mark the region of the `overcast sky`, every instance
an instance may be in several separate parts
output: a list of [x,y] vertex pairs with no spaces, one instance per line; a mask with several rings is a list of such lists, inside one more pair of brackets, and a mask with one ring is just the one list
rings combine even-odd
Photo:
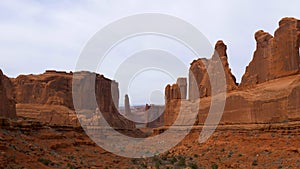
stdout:
[[[121,18],[135,14],[146,13],[157,13],[168,14],[182,19],[190,23],[199,29],[208,39],[213,46],[217,40],[221,39],[227,44],[229,63],[233,73],[239,82],[244,72],[246,67],[252,58],[255,47],[254,34],[256,31],[262,29],[272,34],[278,26],[278,23],[281,18],[288,16],[300,18],[300,0],[294,0],[287,1],[277,0],[262,1],[254,0],[249,1],[233,0],[221,0],[217,1],[213,0],[208,1],[200,0],[154,0],[148,1],[144,0],[100,0],[96,1],[88,0],[53,0],[49,1],[33,0],[0,0],[0,54],[1,58],[0,67],[7,76],[14,77],[20,74],[41,73],[48,69],[65,70],[69,71],[74,70],[76,63],[81,51],[88,40],[100,29],[110,23]],[[149,93],[144,95],[140,93],[135,95],[131,96],[136,104],[150,101],[144,98],[149,98]],[[165,83],[175,81],[171,78],[165,81],[159,81],[162,86],[159,90],[163,90]],[[108,70],[103,69],[103,72],[99,72],[111,78],[110,72],[104,72]],[[138,81],[131,86],[140,86]],[[186,60],[187,64],[196,58]],[[177,52],[177,55],[183,55],[184,53]],[[114,59],[113,61],[107,63],[114,63]],[[143,42],[137,41],[139,44]],[[141,91],[145,90],[141,87]]]

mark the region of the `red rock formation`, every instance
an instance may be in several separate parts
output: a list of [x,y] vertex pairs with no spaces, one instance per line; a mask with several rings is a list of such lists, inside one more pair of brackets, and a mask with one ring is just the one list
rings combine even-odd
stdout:
[[170,125],[174,122],[177,116],[178,112],[176,108],[179,108],[180,106],[181,97],[181,93],[179,85],[176,83],[177,84],[173,84],[172,86],[168,84],[165,88],[165,104],[164,121],[166,126],[166,124]]
[[186,82],[186,78],[178,78],[176,84],[171,85],[167,85],[165,88],[165,98],[166,102],[167,102],[173,99],[186,99],[186,93],[187,89]]
[[[266,123],[296,121],[300,121],[300,86],[299,64],[300,62],[299,50],[300,44],[300,21],[293,18],[285,18],[280,21],[279,26],[275,33],[274,38],[269,34],[259,30],[255,35],[257,46],[253,59],[247,68],[239,90],[236,90],[235,79],[230,72],[227,61],[226,50],[226,46],[220,41],[217,42],[215,49],[217,54],[222,55],[221,58],[225,71],[227,83],[227,96],[224,111],[220,124]],[[210,90],[210,83],[206,72],[206,68],[210,69],[216,55],[214,55],[211,60],[205,59],[198,59],[191,64],[190,75],[189,94],[191,101],[183,102],[179,105],[177,100],[172,99],[168,100],[165,115],[165,125],[171,125],[179,112],[180,106],[184,109],[189,108],[189,111],[184,112],[187,117],[191,111],[198,111],[198,118],[195,120],[197,124],[203,124],[205,121],[211,108],[211,97],[205,97],[211,95]],[[199,95],[195,94],[199,89]],[[192,101],[199,98],[202,100]]]
[[[17,115],[27,117],[34,118],[44,122],[61,125],[79,125],[74,109],[72,95],[72,83],[73,73],[51,71],[47,71],[43,74],[39,75],[28,75],[26,76],[22,75],[12,80],[14,87],[15,94],[17,105]],[[111,126],[117,128],[134,128],[134,123],[129,121],[119,114],[117,108],[118,104],[117,100],[120,98],[112,98],[114,97],[118,97],[118,85],[117,83],[106,78],[104,76],[93,73],[85,72],[78,72],[79,76],[76,76],[77,80],[85,82],[76,89],[79,90],[83,93],[90,93],[95,92],[97,103],[92,101],[89,94],[80,96],[80,97],[77,101],[77,107],[84,108],[85,115],[89,114],[89,118],[92,118],[98,106],[103,115]],[[95,84],[95,89],[91,89],[91,84]]]
[[185,78],[180,77],[182,78],[178,78],[176,84],[178,85],[180,92],[180,99],[186,99],[187,95],[187,79]]
[[211,82],[212,82],[216,84],[213,85],[217,86],[218,84],[218,80],[220,79],[212,79],[212,77],[211,76],[211,81],[207,72],[207,69],[210,69],[210,71],[221,76],[223,76],[219,69],[221,69],[217,66],[219,61],[217,57],[219,57],[222,63],[224,70],[227,86],[227,91],[231,91],[237,88],[236,80],[234,76],[232,74],[227,59],[227,52],[226,54],[227,46],[222,42],[224,41],[218,41],[215,46],[215,52],[211,59],[209,59],[201,58],[192,62],[191,65],[189,73],[189,99],[193,100],[204,97],[211,96]]
[[126,93],[124,101],[125,112],[125,116],[131,116],[132,115],[130,106],[129,97]]
[[15,103],[12,99],[11,94],[7,92],[7,87],[9,82],[8,78],[4,75],[3,74],[3,73],[0,69],[0,117],[12,118],[16,117],[16,110]]
[[[300,108],[300,75],[294,75],[267,82],[256,86],[246,90],[238,90],[228,93],[227,96],[224,112],[222,117],[221,124],[232,124],[255,123],[264,123],[283,122],[300,120],[300,116],[299,112]],[[208,111],[210,107],[210,98],[203,98],[200,103],[201,107],[199,113],[199,124],[202,124],[206,118]]]
[[242,78],[241,87],[251,86],[271,80],[299,73],[300,55],[299,57],[300,37],[300,21],[294,18],[283,18],[279,23],[279,28],[275,32],[274,37],[268,33],[261,30],[255,33],[255,37],[257,44],[257,48],[254,54],[253,59],[247,67],[245,73]]

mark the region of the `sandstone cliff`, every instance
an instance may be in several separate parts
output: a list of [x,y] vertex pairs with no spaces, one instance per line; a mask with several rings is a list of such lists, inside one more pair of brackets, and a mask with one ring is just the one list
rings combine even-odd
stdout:
[[300,40],[300,21],[293,18],[284,18],[279,23],[279,27],[276,31],[274,37],[267,33],[259,30],[255,35],[257,43],[257,48],[254,54],[253,59],[247,68],[239,87],[236,85],[234,76],[231,73],[227,61],[226,46],[222,41],[218,41],[215,47],[216,52],[211,59],[200,59],[193,61],[190,68],[189,83],[189,100],[185,101],[175,98],[170,97],[171,90],[177,89],[177,87],[166,86],[166,100],[165,125],[172,125],[177,117],[181,106],[184,115],[188,117],[191,111],[197,111],[198,115],[195,120],[196,124],[203,124],[211,107],[211,87],[206,68],[215,70],[209,66],[214,66],[214,59],[218,56],[221,58],[225,73],[227,85],[227,94],[224,112],[220,124],[237,124],[260,123],[276,123],[300,120],[300,90],[300,81],[299,68],[300,58],[299,54]]
[[8,78],[4,75],[3,74],[3,73],[0,69],[0,117],[12,118],[16,117],[16,112],[15,103],[14,101],[11,93],[10,92],[9,94],[10,90],[7,90],[10,85],[10,82]]
[[[72,94],[72,83],[73,73],[60,72],[54,71],[47,71],[43,74],[39,75],[21,75],[15,79],[11,79],[13,86],[13,96],[14,94],[17,105],[17,115],[20,116],[32,118],[52,124],[63,125],[79,125],[74,109]],[[78,103],[77,101],[79,107],[84,107],[85,109],[80,112],[79,118],[83,118],[83,122],[94,121],[93,116],[98,119],[97,107],[100,110],[105,118],[112,127],[119,128],[133,128],[136,126],[131,122],[118,113],[116,106],[118,106],[118,84],[114,81],[108,79],[101,75],[87,72],[79,72],[81,76],[76,76],[77,80],[87,81],[91,84],[95,84],[95,89],[91,90],[90,85],[84,85],[77,87],[83,93],[89,93],[94,91],[98,105],[95,104],[90,100],[89,95],[80,96]]]
[[219,69],[218,64],[219,61],[218,58],[219,57],[222,63],[224,70],[227,86],[227,88],[226,86],[228,92],[233,90],[237,88],[236,80],[234,76],[232,75],[231,70],[228,63],[226,49],[227,51],[227,46],[221,40],[216,43],[215,48],[215,52],[212,57],[211,59],[201,58],[192,62],[191,65],[189,73],[189,99],[194,99],[201,98],[209,96],[211,96],[211,82],[216,83],[216,84],[213,85],[217,85],[217,79],[216,80],[212,79],[210,79],[214,81],[210,81],[209,76],[206,69],[210,69],[211,72],[222,75]]
[[268,33],[261,30],[255,33],[255,37],[257,44],[256,50],[254,53],[253,59],[247,67],[245,73],[242,78],[241,85],[239,86],[244,87],[251,86],[271,80],[299,73],[300,55],[299,57],[300,37],[300,20],[293,18],[283,18],[279,23],[279,28],[275,32],[274,37]]

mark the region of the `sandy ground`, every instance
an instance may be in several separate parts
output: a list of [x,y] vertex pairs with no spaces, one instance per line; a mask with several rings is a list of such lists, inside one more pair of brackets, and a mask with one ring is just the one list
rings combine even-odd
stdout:
[[0,130],[0,168],[95,168],[193,168],[287,168],[300,168],[300,125],[296,124],[292,124],[276,125],[267,127],[257,126],[224,126],[219,128],[204,144],[198,143],[199,129],[195,129],[178,145],[167,152],[151,158],[139,159],[131,159],[118,156],[104,150],[95,144],[81,129],[64,126],[45,126],[38,123],[34,124],[21,122],[15,122],[14,127],[8,127],[3,124]]

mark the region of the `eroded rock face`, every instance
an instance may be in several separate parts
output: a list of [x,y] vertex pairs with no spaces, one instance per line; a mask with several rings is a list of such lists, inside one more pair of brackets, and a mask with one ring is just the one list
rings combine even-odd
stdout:
[[217,73],[220,71],[214,71],[215,61],[218,55],[223,63],[227,84],[227,91],[225,107],[222,113],[222,118],[219,124],[235,124],[287,122],[300,120],[299,108],[300,102],[300,81],[299,68],[300,58],[299,54],[300,40],[300,21],[293,18],[285,18],[280,21],[279,26],[275,33],[274,37],[268,33],[261,31],[256,32],[255,37],[257,43],[257,47],[253,59],[247,68],[238,91],[234,76],[231,73],[227,61],[226,46],[222,41],[218,41],[215,47],[215,53],[211,59],[200,59],[193,61],[190,68],[189,83],[189,96],[190,100],[183,102],[177,99],[171,99],[166,102],[165,125],[172,125],[178,114],[181,106],[185,110],[188,108],[192,110],[184,112],[184,116],[189,116],[190,112],[198,111],[198,115],[195,120],[196,124],[204,124],[205,121],[211,108],[211,84],[215,79],[209,80],[207,70]]
[[[213,95],[212,94],[211,83],[215,83],[213,85],[218,87],[218,81],[219,79],[225,77],[223,76],[225,73],[226,83],[226,87],[227,91],[231,91],[237,88],[236,80],[234,76],[232,74],[227,59],[227,52],[226,54],[227,46],[221,40],[216,43],[215,48],[215,52],[212,57],[211,59],[201,58],[192,62],[191,65],[189,73],[189,99],[192,100],[209,96]],[[216,75],[215,76],[210,78],[207,72],[209,72],[206,70],[208,70]],[[219,58],[221,59],[222,65],[218,64],[219,62]],[[223,65],[223,70],[221,70],[220,66],[221,66]],[[222,72],[224,69],[224,73]],[[216,79],[213,78],[215,77]]]
[[[300,75],[294,75],[275,80],[275,81],[266,82],[248,89],[242,90],[236,90],[226,94],[227,96],[225,105],[221,120],[219,124],[250,124],[282,123],[300,120],[300,116],[299,112],[300,108]],[[199,125],[203,125],[208,116],[209,111],[211,108],[211,97],[206,97],[196,101],[182,101],[178,104],[180,100],[172,100],[167,104],[170,105],[166,108],[165,125],[168,126],[172,125],[178,115],[179,111],[183,111],[183,115],[188,117],[191,112],[198,111],[198,116],[195,120],[195,124]]]
[[178,78],[176,83],[178,86],[180,90],[180,98],[182,99],[186,99],[187,95],[187,78],[180,77],[182,78]]
[[241,87],[248,87],[265,82],[271,80],[299,73],[299,65],[300,61],[299,57],[300,37],[300,21],[294,18],[283,18],[279,23],[279,28],[275,32],[274,37],[268,33],[261,30],[255,33],[255,37],[257,44],[256,50],[254,53],[253,59],[247,67],[245,73],[242,78]]
[[[62,125],[79,125],[74,108],[72,96],[72,85],[73,73],[60,72],[54,71],[47,71],[43,74],[39,75],[27,75],[29,76],[22,75],[12,80],[14,88],[17,105],[17,112],[18,116],[34,118],[47,123]],[[84,119],[87,120],[94,118],[96,109],[100,110],[104,117],[112,127],[119,128],[133,128],[136,126],[131,122],[118,113],[118,108],[117,110],[119,96],[118,85],[115,81],[110,80],[101,75],[88,72],[76,72],[76,78],[80,85],[74,89],[77,92],[87,94],[80,95],[76,102],[78,108],[83,109],[78,112],[80,117],[85,116]],[[95,93],[96,101],[92,100],[90,96],[93,92]],[[94,89],[90,86],[95,86],[95,89]]]
[[132,114],[131,111],[129,99],[129,97],[126,93],[124,101],[125,113],[126,116],[130,116]]
[[9,93],[9,89],[7,92],[7,87],[10,85],[9,82],[8,78],[4,75],[2,71],[0,69],[0,117],[11,118],[17,117],[16,116],[16,110],[15,103],[12,97],[12,95],[13,94]]

